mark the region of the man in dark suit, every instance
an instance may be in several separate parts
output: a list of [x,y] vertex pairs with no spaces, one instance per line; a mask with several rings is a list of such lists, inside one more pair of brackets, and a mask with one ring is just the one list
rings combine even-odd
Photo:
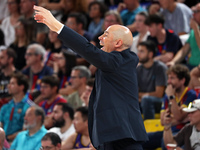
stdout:
[[92,144],[99,150],[135,150],[133,149],[142,150],[141,143],[144,141],[148,140],[139,108],[138,97],[138,93],[136,72],[136,68],[138,61],[136,54],[130,51],[130,47],[132,44],[132,34],[128,28],[120,25],[114,25],[109,27],[99,39],[102,46],[101,50],[92,45],[84,38],[72,30],[62,24],[55,19],[49,11],[41,7],[34,6],[36,13],[35,18],[38,23],[44,23],[53,31],[57,32],[59,37],[64,43],[67,46],[98,68],[98,70],[95,75],[95,84],[89,102],[89,121],[88,119],[89,132]]

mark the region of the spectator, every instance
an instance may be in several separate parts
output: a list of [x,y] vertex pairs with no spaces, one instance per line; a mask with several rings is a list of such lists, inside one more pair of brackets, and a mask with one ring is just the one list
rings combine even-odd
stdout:
[[167,82],[167,78],[166,73],[167,67],[162,62],[158,61],[154,61],[154,57],[156,53],[156,47],[154,43],[150,41],[145,41],[147,42],[143,42],[139,43],[138,48],[138,55],[140,64],[137,68],[138,85],[139,89],[139,100],[141,104],[142,112],[144,116],[144,120],[147,119],[153,119],[155,114],[155,112],[160,112],[161,105],[162,103],[162,99]]
[[[174,135],[175,134],[180,131],[182,127],[186,124],[187,120],[187,113],[182,110],[182,108],[187,107],[188,104],[193,101],[197,97],[195,91],[191,90],[187,87],[190,80],[190,76],[188,68],[185,66],[179,64],[169,68],[167,72],[168,78],[168,85],[165,91],[166,95],[164,96],[163,101],[161,113],[160,118],[161,116],[161,123],[163,126],[167,123],[168,119],[164,118],[169,114],[170,111],[172,120],[171,124],[171,128]],[[155,148],[161,147],[161,142],[163,150],[165,150],[166,149],[162,141],[163,132],[156,132],[154,133],[150,133],[148,134],[149,138],[149,142],[145,144],[146,148],[157,149]],[[154,147],[149,147],[149,146],[153,146]]]
[[0,107],[4,104],[11,100],[11,95],[9,94],[7,85],[8,85],[12,74],[17,72],[16,68],[14,66],[16,58],[17,57],[15,52],[10,48],[2,47],[2,50],[0,52],[0,71],[1,69],[0,76]]
[[63,90],[67,85],[70,78],[70,76],[72,68],[76,66],[76,57],[72,54],[63,50],[60,53],[55,56],[55,60],[53,65],[54,69],[54,75],[57,75],[58,76],[60,80],[59,93],[62,95]]
[[34,38],[33,36],[34,32],[33,25],[28,22],[22,18],[20,18],[17,22],[16,26],[15,27],[15,41],[9,46],[12,48],[13,48],[17,55],[16,64],[15,62],[15,67],[19,70],[23,70],[25,68],[26,64],[25,56],[26,50],[29,44],[33,43],[35,39]]
[[20,16],[20,0],[9,0],[7,1],[7,5],[10,15],[8,17],[4,18],[1,25],[1,29],[4,31],[5,39],[5,45],[8,46],[14,42],[15,40],[15,30],[14,28],[17,23],[18,20]]
[[89,148],[85,150],[89,150],[90,144],[91,144],[89,136],[88,127],[88,109],[85,107],[81,107],[77,109],[76,110],[74,116],[74,121],[73,121],[76,132],[77,133],[73,133],[67,140],[62,143],[62,149],[69,150],[74,149]]
[[200,149],[199,132],[198,132],[200,129],[199,125],[200,123],[200,100],[198,99],[193,101],[192,105],[188,105],[190,106],[187,108],[183,108],[184,113],[188,113],[188,118],[190,122],[190,123],[184,126],[181,131],[179,131],[174,137],[170,125],[173,119],[171,118],[166,119],[167,121],[165,125],[164,132],[163,136],[164,138],[165,145],[172,143],[177,145],[177,149],[183,146],[185,150],[196,150]]
[[184,4],[176,2],[176,0],[159,0],[160,4],[163,9],[162,13],[165,18],[164,28],[173,30],[175,34],[180,35],[185,34],[190,32],[190,20],[192,17],[192,11],[189,7]]
[[91,40],[91,36],[86,30],[87,20],[85,16],[83,14],[79,13],[71,13],[68,15],[67,22],[66,20],[65,25],[72,29],[78,33],[83,36],[89,41]]
[[199,52],[200,44],[200,36],[199,32],[200,18],[200,3],[199,3],[194,7],[193,14],[193,19],[191,19],[190,24],[190,26],[192,29],[190,33],[190,35],[185,45],[181,48],[173,59],[166,65],[170,66],[180,62],[185,59],[186,56],[190,53],[189,57],[188,58],[187,66],[191,69],[194,67],[199,65],[200,63],[200,50]]
[[34,33],[35,33],[35,36],[34,36],[36,40],[36,42],[40,43],[41,45],[45,44],[46,34],[48,33],[48,29],[42,24],[37,24],[33,17],[34,15],[34,13],[33,6],[36,5],[37,0],[21,0],[20,7],[20,11],[23,16],[23,17],[26,21],[27,22],[30,24],[32,24]]
[[93,39],[95,35],[100,33],[101,31],[102,33],[102,27],[104,19],[103,20],[106,10],[106,9],[103,3],[96,1],[92,2],[89,5],[89,15],[91,19],[91,21],[88,28],[88,32],[91,36],[92,40]]
[[84,91],[85,91],[86,87],[87,80],[89,79],[91,75],[90,71],[87,67],[83,66],[77,66],[72,69],[71,76],[69,81],[71,85],[71,87],[76,91],[74,92],[67,97],[68,103],[71,104],[74,109],[78,108],[78,107],[82,106],[83,102],[81,99],[81,96]]
[[51,133],[46,133],[41,140],[41,148],[40,148],[41,150],[50,149],[54,147],[55,147],[55,150],[61,150],[61,140],[59,136],[55,133],[53,133],[49,132]]
[[6,138],[10,141],[12,141],[18,133],[18,132],[22,130],[24,121],[24,117],[26,110],[31,106],[35,104],[30,100],[26,94],[28,87],[28,79],[23,74],[19,73],[18,73],[11,76],[10,82],[8,85],[8,90],[11,95],[13,99],[8,103],[2,106],[0,113],[0,116],[1,128],[2,126],[6,134]]
[[163,16],[160,15],[162,14],[156,14],[152,15],[148,15],[150,16],[146,19],[145,24],[148,25],[150,34],[150,36],[146,39],[151,40],[157,45],[158,50],[155,58],[153,59],[158,60],[159,60],[165,63],[166,63],[172,60],[177,51],[182,47],[182,45],[181,41],[177,35],[176,36],[172,30],[168,30],[164,28],[164,20]]
[[133,38],[133,43],[131,49],[131,51],[135,52],[137,55],[138,50],[137,49],[138,44],[143,41],[146,41],[148,36],[149,36],[150,33],[149,33],[147,25],[145,25],[145,20],[147,19],[148,15],[146,12],[140,12],[136,15],[135,20],[135,26],[136,30],[139,34]]
[[61,52],[62,48],[63,48],[63,44],[62,43],[57,37],[58,34],[57,33],[50,30],[49,31],[48,35],[49,41],[46,47],[47,50],[45,56],[45,65],[49,66],[49,67],[53,68],[53,64],[55,60],[55,55]]
[[52,113],[52,117],[54,125],[55,126],[48,131],[48,132],[52,132],[57,133],[62,141],[66,140],[71,134],[75,133],[75,129],[73,123],[72,123],[74,115],[74,111],[72,107],[66,103],[57,103],[54,108]]
[[[70,13],[68,16],[67,21],[66,19],[65,25],[72,29],[78,33],[82,36],[86,38],[89,42],[91,39],[91,34],[85,30],[87,23],[86,17],[83,14],[79,13]],[[80,56],[75,53],[70,49],[68,47],[68,49],[70,52],[75,54],[77,58],[76,59],[76,64],[79,65],[83,65],[88,66],[88,62]]]
[[88,80],[86,85],[86,89],[85,90],[81,96],[81,98],[83,102],[83,106],[87,106],[87,108],[89,104],[89,100],[94,84],[94,78],[92,78]]
[[45,51],[44,47],[39,44],[33,44],[29,45],[26,51],[25,57],[27,66],[30,66],[22,71],[22,72],[29,77],[29,81],[30,83],[29,88],[30,92],[29,97],[34,100],[39,94],[40,86],[40,82],[42,78],[43,77],[48,75],[52,75],[53,73],[53,72],[52,68],[49,67],[44,65],[44,59]]
[[136,14],[138,14],[140,12],[145,11],[140,5],[139,0],[123,0],[123,3],[119,3],[118,8],[117,7],[118,12],[120,12],[123,23],[123,24],[129,28],[133,34],[134,35],[138,34],[135,31],[135,23],[134,25]]
[[42,138],[47,132],[43,124],[45,115],[43,109],[37,106],[31,106],[26,112],[26,114],[24,118],[24,128],[28,130],[26,130],[19,133],[18,134],[11,145],[10,150],[23,150],[21,149],[31,150],[35,149],[38,150],[41,146],[41,140]]

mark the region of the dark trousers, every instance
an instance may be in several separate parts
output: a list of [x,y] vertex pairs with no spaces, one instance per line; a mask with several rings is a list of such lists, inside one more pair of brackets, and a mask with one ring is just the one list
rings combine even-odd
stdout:
[[143,150],[141,143],[142,142],[137,142],[132,139],[125,138],[127,139],[123,139],[115,141],[107,142],[101,145],[96,149],[98,150]]

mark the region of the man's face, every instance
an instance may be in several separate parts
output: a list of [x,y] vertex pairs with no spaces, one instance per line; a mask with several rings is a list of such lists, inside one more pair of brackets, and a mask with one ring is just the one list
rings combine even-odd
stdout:
[[72,70],[71,74],[70,81],[72,88],[76,90],[81,86],[82,82],[82,78],[80,78],[80,71],[78,70]]
[[184,86],[183,81],[179,79],[175,73],[172,72],[168,74],[168,78],[167,83],[172,85],[173,89],[174,87],[177,92],[182,88],[180,87]]
[[60,150],[61,146],[60,144],[57,144],[57,146],[54,146],[50,140],[45,140],[41,141],[41,146],[43,149],[44,150]]
[[9,94],[11,94],[13,96],[23,91],[22,84],[20,87],[17,83],[17,79],[15,78],[11,78],[9,83],[8,86],[8,90]]
[[65,124],[64,115],[62,110],[62,106],[58,105],[54,105],[56,106],[53,108],[52,118],[53,117],[54,126],[57,127],[63,127]]
[[159,0],[159,2],[160,4],[163,9],[168,9],[169,6],[171,2],[171,0]]
[[87,129],[88,125],[87,120],[84,120],[82,116],[81,112],[77,111],[76,113],[75,111],[73,123],[76,131],[77,133],[81,133],[85,131]]
[[6,69],[4,68],[8,67],[9,63],[9,58],[5,50],[2,50],[0,53],[0,69]]
[[115,50],[114,43],[115,39],[114,41],[113,29],[112,31],[112,26],[108,27],[104,33],[104,34],[99,37],[101,47],[102,45],[103,47],[101,49],[106,52],[111,52]]
[[78,25],[75,18],[73,17],[69,17],[66,22],[65,25],[77,32],[78,32]]
[[23,15],[24,15],[28,13],[33,10],[33,5],[35,4],[34,1],[28,0],[21,0],[20,3],[20,10]]
[[34,52],[36,51],[32,49],[28,49],[26,52],[25,56],[26,62],[27,65],[30,66],[35,64],[35,62],[36,64],[38,60],[39,62],[39,55],[38,55]]
[[45,83],[41,83],[40,89],[41,95],[43,98],[49,100],[47,99],[53,98],[51,97],[57,93],[57,92],[55,87],[51,87],[50,85]]
[[149,31],[151,36],[154,37],[156,37],[159,29],[158,30],[158,25],[154,23],[152,23],[152,24],[148,26]]
[[146,47],[141,45],[139,45],[138,48],[138,53],[137,53],[139,60],[139,62],[143,64],[149,61],[149,53]]
[[35,114],[35,108],[34,107],[30,107],[26,112],[24,119],[24,127],[27,129],[32,129],[36,127],[37,123],[37,116]]
[[136,30],[139,32],[145,31],[143,30],[146,29],[146,25],[144,24],[145,20],[145,17],[142,15],[138,15],[140,14],[136,15],[135,22]]
[[191,125],[195,125],[196,126],[200,124],[200,110],[198,110],[193,112],[192,112],[188,114],[188,117]]

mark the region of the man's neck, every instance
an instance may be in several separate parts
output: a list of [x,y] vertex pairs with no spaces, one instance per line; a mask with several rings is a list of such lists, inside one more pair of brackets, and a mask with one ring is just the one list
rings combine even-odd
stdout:
[[21,92],[13,96],[13,99],[15,103],[17,103],[21,102],[24,97],[25,96],[23,92]]
[[33,135],[40,130],[41,126],[39,125],[35,125],[37,126],[31,129],[29,129],[29,136],[32,136]]
[[171,4],[168,9],[169,12],[173,13],[176,8],[176,4],[177,6],[176,2],[175,2],[171,3]]
[[2,73],[3,72],[5,76],[11,76],[11,74],[17,69],[13,66],[15,65],[9,65],[4,69],[2,69]]
[[60,128],[61,133],[63,133],[67,131],[71,126],[72,125],[72,121],[69,119],[65,121],[65,125],[64,126]]
[[148,68],[147,69],[152,67],[154,62],[153,58],[152,60],[151,58],[149,61],[143,64],[144,68]]
[[53,94],[51,98],[47,100],[47,104],[51,104],[54,100],[55,102],[55,100],[58,96],[57,92],[56,94]]
[[41,62],[39,62],[31,66],[31,71],[35,74],[41,72],[42,68],[43,70],[44,64]]
[[166,32],[164,28],[162,28],[158,33],[156,37],[159,44],[161,44],[165,42],[166,36]]
[[177,99],[181,98],[182,95],[186,87],[184,86],[183,86],[178,90],[176,90],[175,95],[179,98]]

